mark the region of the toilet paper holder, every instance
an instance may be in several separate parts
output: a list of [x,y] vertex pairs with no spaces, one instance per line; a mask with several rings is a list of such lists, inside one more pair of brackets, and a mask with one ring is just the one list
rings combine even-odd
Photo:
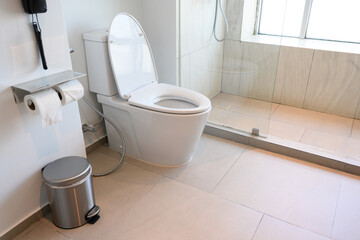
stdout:
[[54,87],[54,86],[68,81],[86,76],[86,74],[73,71],[69,70],[50,75],[40,78],[36,79],[12,86],[11,86],[13,93],[15,101],[18,104],[23,102],[26,95]]

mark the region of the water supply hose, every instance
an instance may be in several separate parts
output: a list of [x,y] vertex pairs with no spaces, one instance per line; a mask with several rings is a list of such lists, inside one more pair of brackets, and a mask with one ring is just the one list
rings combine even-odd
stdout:
[[[214,37],[218,42],[222,42],[227,38],[229,30],[228,25],[228,21],[222,7],[221,0],[216,0],[215,13],[213,28],[213,33]],[[218,6],[219,8],[225,23],[225,30],[224,37],[220,39],[216,36],[216,26],[217,20]]]
[[117,132],[120,137],[122,144],[120,147],[122,149],[121,156],[115,167],[111,169],[108,171],[101,173],[93,173],[92,176],[94,177],[98,177],[105,176],[112,173],[123,165],[125,154],[126,147],[125,142],[123,135],[121,131],[112,120],[111,120],[102,113],[97,109],[84,97],[82,99],[95,111],[113,126]]

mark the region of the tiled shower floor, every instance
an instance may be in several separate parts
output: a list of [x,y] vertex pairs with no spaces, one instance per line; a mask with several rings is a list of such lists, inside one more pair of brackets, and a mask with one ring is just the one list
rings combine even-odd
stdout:
[[261,134],[268,135],[268,139],[285,144],[296,144],[309,149],[328,154],[344,159],[360,163],[360,120],[353,119],[314,111],[247,98],[223,93],[221,93],[212,99],[212,111],[209,118],[209,122],[219,125],[250,132],[253,127],[259,128]]

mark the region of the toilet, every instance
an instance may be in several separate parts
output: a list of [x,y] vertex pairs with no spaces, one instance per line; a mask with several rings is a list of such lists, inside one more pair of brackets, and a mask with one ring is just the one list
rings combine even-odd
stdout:
[[[200,138],[211,109],[211,102],[206,96],[191,90],[167,84],[159,83],[154,60],[147,38],[142,28],[135,18],[126,13],[120,13],[114,19],[109,30],[105,29],[84,33],[84,38],[90,91],[96,93],[98,102],[102,105],[104,114],[112,120],[122,131],[125,139],[126,147],[126,154],[132,157],[158,166],[173,167],[184,165],[190,161]],[[121,152],[121,140],[113,126],[105,121],[107,134],[110,148]]]

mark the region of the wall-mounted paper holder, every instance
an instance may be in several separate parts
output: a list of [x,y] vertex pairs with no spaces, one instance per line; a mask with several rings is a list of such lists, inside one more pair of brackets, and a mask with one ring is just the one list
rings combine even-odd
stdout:
[[15,100],[16,103],[21,103],[24,101],[24,97],[29,94],[33,93],[50,88],[56,85],[75,79],[86,76],[86,74],[76,72],[69,70],[50,75],[23,83],[12,86],[13,93]]

